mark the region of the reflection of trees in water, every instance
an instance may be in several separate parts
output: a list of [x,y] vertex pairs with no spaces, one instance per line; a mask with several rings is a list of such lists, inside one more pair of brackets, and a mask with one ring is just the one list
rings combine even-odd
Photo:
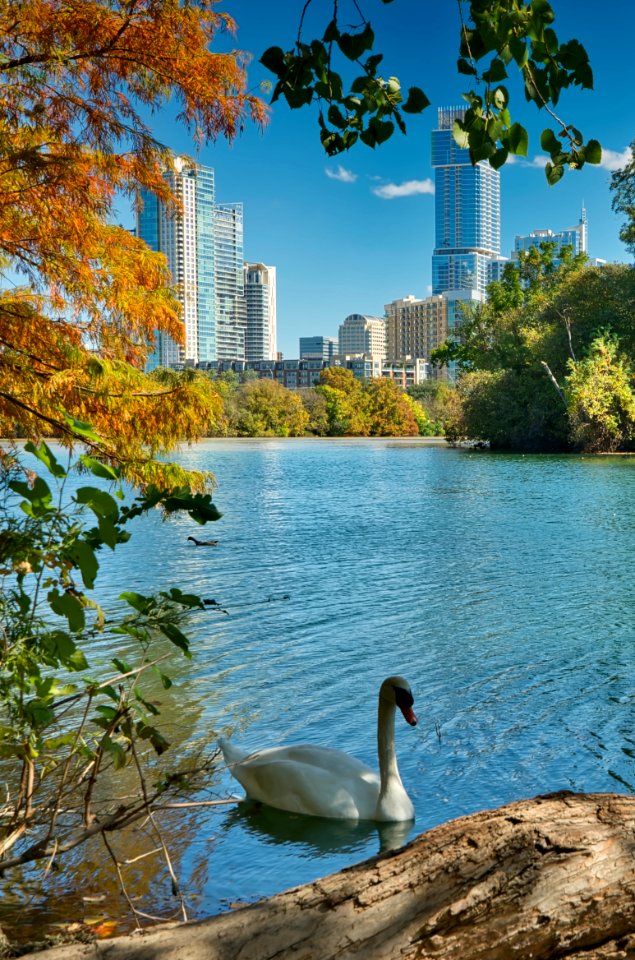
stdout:
[[[135,926],[128,904],[122,893],[116,870],[101,837],[97,834],[53,862],[45,872],[40,863],[14,867],[4,878],[0,903],[0,923],[11,940],[18,942],[41,939],[51,925],[84,922],[89,918],[118,919],[118,932],[124,932]],[[171,788],[166,802],[214,799],[216,748],[209,747],[212,731],[197,744],[192,741],[197,732],[205,729],[201,719],[206,704],[200,697],[196,701],[175,686],[167,690],[143,692],[161,702],[160,728],[172,746],[168,754],[158,757],[151,747],[137,749],[149,792],[178,771],[199,770],[183,788]],[[107,840],[121,868],[126,889],[132,893],[135,908],[159,917],[172,916],[179,906],[160,844],[148,818],[144,817],[133,824],[108,833]],[[184,854],[189,851],[209,807],[163,809],[159,798],[153,815],[167,846],[170,859],[179,882]],[[101,822],[113,811],[141,799],[138,773],[135,764],[131,764],[119,770],[105,768],[96,782],[92,806]],[[67,826],[71,831],[76,820],[81,833],[81,811],[69,802],[58,818],[61,827]],[[11,792],[19,787],[15,779],[15,764],[6,761],[0,764],[0,779]],[[66,729],[73,729],[76,719],[69,713],[64,720]],[[52,775],[49,791],[55,792],[55,779]]]

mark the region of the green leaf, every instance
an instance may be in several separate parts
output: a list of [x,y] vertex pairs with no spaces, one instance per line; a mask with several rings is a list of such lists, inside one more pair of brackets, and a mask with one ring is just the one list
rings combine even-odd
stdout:
[[85,540],[77,539],[68,551],[68,555],[76,567],[80,570],[84,586],[88,589],[92,590],[99,566],[94,551]]
[[602,157],[602,148],[600,144],[597,140],[592,139],[587,144],[585,150],[585,155],[586,161],[593,164],[597,164],[601,163]]
[[356,61],[366,51],[372,49],[374,41],[374,34],[368,21],[360,32],[352,34],[348,33],[342,33],[337,39],[338,46],[344,55],[351,61]]
[[562,145],[560,140],[559,140],[551,129],[546,129],[541,133],[540,142],[542,149],[552,155],[556,154],[562,150]]
[[95,476],[106,479],[116,481],[120,479],[120,471],[100,461],[86,455],[80,455],[80,460],[85,467]]
[[141,595],[135,592],[124,592],[119,595],[118,599],[122,600],[126,602],[135,609],[142,613],[147,614],[156,604],[154,598]]
[[115,770],[119,770],[126,766],[127,760],[126,752],[120,743],[119,743],[106,735],[101,740],[101,747],[111,756]]
[[279,46],[272,46],[265,51],[262,55],[259,62],[267,69],[279,76],[284,71],[285,63],[284,51]]
[[527,64],[529,57],[529,52],[527,44],[519,38],[515,37],[511,37],[508,42],[509,49],[518,67],[521,69]]
[[562,177],[564,173],[564,166],[561,164],[554,165],[550,163],[546,163],[545,172],[549,185],[552,186],[556,184]]
[[513,154],[526,157],[528,154],[528,134],[526,129],[518,123],[514,123],[510,128],[509,133],[509,149]]
[[469,136],[467,131],[463,129],[458,120],[455,120],[452,129],[453,137],[458,146],[462,149],[467,149],[469,146]]
[[426,109],[431,103],[423,91],[419,88],[414,86],[408,88],[408,95],[405,101],[400,108],[406,113],[419,113]]
[[176,646],[189,656],[189,646],[190,646],[188,638],[173,623],[166,623],[162,624],[159,624],[159,628],[164,635]]
[[509,95],[507,89],[503,86],[498,86],[494,91],[492,100],[497,110],[504,110],[507,106],[509,102]]
[[327,27],[323,36],[323,41],[326,43],[330,43],[338,40],[340,33],[336,19],[332,19],[327,26]]
[[188,608],[203,608],[204,606],[201,598],[197,595],[184,593],[178,588],[170,588],[170,590],[161,594],[171,601]]
[[70,631],[75,633],[81,631],[85,625],[85,620],[84,609],[78,598],[69,593],[61,593],[55,588],[48,593],[47,598],[52,610],[57,614],[66,618],[68,622]]
[[100,517],[98,521],[98,530],[101,541],[114,550],[117,545],[120,541],[120,536],[123,532],[114,524],[110,518],[104,517]]
[[64,418],[66,421],[72,432],[78,436],[96,443],[100,443],[101,439],[94,431],[91,424],[80,421],[73,417],[67,413],[64,413]]
[[347,125],[347,121],[336,104],[332,104],[329,108],[327,115],[329,122],[333,125],[343,130]]
[[75,649],[65,662],[67,667],[79,672],[88,669],[89,664],[84,654],[80,649]]
[[140,721],[136,726],[137,732],[141,739],[149,740],[158,755],[163,754],[169,747],[169,742],[161,735],[157,729]]
[[382,121],[375,117],[369,121],[369,127],[373,128],[375,135],[375,140],[376,144],[381,144],[390,138],[394,132],[395,126],[392,121]]
[[460,74],[469,75],[476,75],[477,71],[473,64],[465,58],[462,57],[457,60],[457,69]]
[[501,80],[506,79],[508,75],[502,60],[495,58],[491,63],[490,67],[483,75],[483,79],[488,83],[496,83]]
[[[22,481],[13,481],[9,483],[10,489],[24,497],[28,504],[20,504],[22,510],[30,516],[39,517],[55,509],[51,506],[52,498],[52,493],[48,485],[41,477],[37,476],[31,485]],[[26,508],[30,503],[30,509]]]
[[116,520],[119,518],[119,507],[115,499],[108,492],[92,487],[82,487],[77,489],[75,496],[76,501],[87,506],[99,517],[105,517]]
[[41,462],[45,464],[50,473],[57,478],[61,478],[66,476],[66,472],[65,468],[61,466],[50,449],[47,444],[43,442],[37,447],[30,441],[25,444],[24,449],[38,458]]
[[494,169],[498,169],[503,166],[507,159],[509,152],[505,147],[500,147],[489,159],[489,163]]

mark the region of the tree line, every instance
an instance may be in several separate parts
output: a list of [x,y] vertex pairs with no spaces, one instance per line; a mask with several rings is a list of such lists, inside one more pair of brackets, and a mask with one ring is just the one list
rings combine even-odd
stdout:
[[450,391],[441,382],[423,391],[415,387],[406,392],[393,381],[387,379],[357,380],[349,369],[331,366],[320,373],[320,382],[313,387],[291,391],[273,379],[257,379],[254,373],[239,375],[232,372],[221,374],[212,381],[220,399],[220,404],[208,427],[208,436],[283,437],[318,436],[322,437],[431,436],[442,434],[444,429],[441,398]]

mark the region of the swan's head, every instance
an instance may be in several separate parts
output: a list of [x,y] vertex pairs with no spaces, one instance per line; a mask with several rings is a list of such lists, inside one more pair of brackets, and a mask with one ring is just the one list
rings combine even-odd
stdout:
[[383,699],[398,707],[401,711],[406,721],[412,726],[417,725],[417,718],[412,708],[414,703],[414,699],[409,684],[405,678],[401,676],[393,676],[388,678],[382,683],[379,696]]

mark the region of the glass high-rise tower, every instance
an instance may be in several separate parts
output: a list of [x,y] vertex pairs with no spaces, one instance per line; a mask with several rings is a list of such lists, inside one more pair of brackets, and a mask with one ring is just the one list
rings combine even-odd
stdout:
[[432,259],[432,295],[459,290],[476,290],[483,296],[500,259],[500,174],[484,160],[472,166],[468,150],[458,146],[452,132],[454,121],[463,117],[464,108],[443,108],[438,110],[438,128],[432,132],[432,165],[435,171],[435,247]]
[[166,334],[158,333],[155,348],[148,361],[148,370],[160,366],[204,365],[226,356],[244,358],[243,212],[241,204],[216,204],[214,170],[181,157],[173,157],[172,166],[163,174],[180,206],[176,208],[147,193],[142,194],[142,205],[137,215],[137,235],[154,250],[164,253],[182,306],[185,329],[185,344],[178,344]]

